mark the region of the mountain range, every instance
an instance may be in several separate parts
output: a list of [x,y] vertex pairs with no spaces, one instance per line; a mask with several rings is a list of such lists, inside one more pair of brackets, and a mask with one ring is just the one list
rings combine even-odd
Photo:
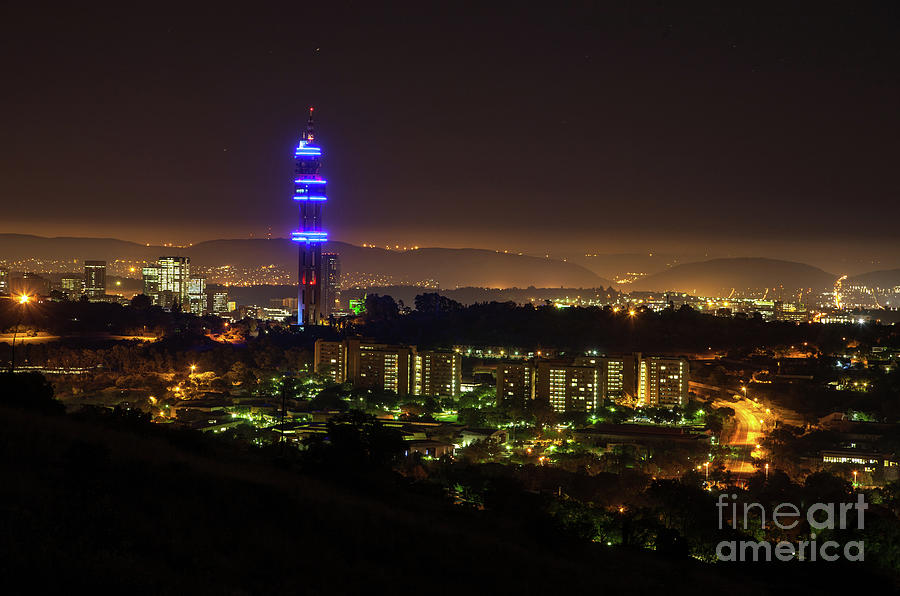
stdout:
[[809,265],[790,261],[762,258],[725,258],[678,265],[664,271],[638,279],[630,287],[634,290],[657,291],[665,290],[682,292],[704,296],[718,296],[727,295],[734,289],[739,292],[744,290],[777,289],[789,294],[808,289],[820,290],[832,286],[838,276]]
[[[723,258],[677,264],[662,254],[653,258],[657,271],[630,284],[617,284],[594,272],[586,261],[564,260],[470,248],[424,248],[408,251],[363,247],[341,242],[329,242],[325,248],[340,254],[343,273],[358,279],[373,277],[372,285],[436,285],[445,289],[472,287],[495,288],[595,288],[615,286],[622,291],[675,291],[701,295],[727,295],[732,290],[761,289],[768,288],[787,295],[803,290],[823,291],[831,288],[839,276],[807,264],[784,260],[751,257]],[[45,237],[17,234],[0,234],[0,259],[8,262],[27,259],[80,261],[93,259],[110,261],[120,259],[152,261],[163,255],[189,255],[194,263],[203,267],[227,265],[249,269],[271,266],[290,271],[296,267],[297,246],[286,239],[233,239],[209,241],[179,248],[141,244],[110,238]],[[887,288],[900,286],[900,269],[867,272],[850,278],[845,283]],[[626,271],[639,265],[650,265],[649,257],[640,263],[637,255],[597,255],[590,259],[604,264],[604,269]]]
[[[444,288],[471,286],[501,288],[536,286],[586,288],[610,286],[610,282],[578,264],[552,259],[480,249],[425,248],[405,251],[363,247],[341,242],[328,242],[324,250],[340,253],[342,272],[382,276],[382,282],[415,284],[430,281]],[[228,265],[251,269],[273,265],[290,271],[297,267],[297,245],[286,239],[234,239],[209,241],[182,248],[145,245],[109,238],[81,238],[61,237],[53,238],[16,234],[0,234],[0,259],[11,261],[33,258],[40,260],[107,260],[123,259],[152,261],[161,256],[189,256],[194,264],[205,267]]]

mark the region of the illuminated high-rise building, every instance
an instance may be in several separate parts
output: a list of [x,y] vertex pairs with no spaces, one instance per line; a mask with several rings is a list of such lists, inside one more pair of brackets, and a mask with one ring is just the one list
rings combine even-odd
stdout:
[[208,310],[207,306],[206,287],[206,279],[202,277],[190,277],[188,285],[188,295],[190,308],[190,312],[196,315],[201,316],[205,314]]
[[229,312],[228,301],[228,296],[227,292],[217,292],[212,295],[212,312],[217,315]]
[[0,268],[0,294],[9,294],[10,290],[10,270],[7,268]]
[[84,293],[89,298],[102,298],[106,293],[106,261],[84,261]]
[[416,346],[392,345],[357,339],[348,339],[341,341],[318,339],[315,343],[314,372],[327,376],[336,383],[350,382],[354,387],[375,388],[394,392],[401,396],[416,395],[425,395],[437,397],[458,397],[461,390],[461,354],[449,351],[427,351],[417,352]]
[[497,366],[496,379],[497,401],[499,405],[524,407],[529,402],[535,398],[534,389],[534,377],[535,367],[533,363],[505,363]]
[[60,283],[60,287],[62,291],[69,299],[74,300],[79,298],[84,292],[84,277],[66,276],[61,278]]
[[324,203],[327,201],[326,182],[319,173],[322,154],[321,149],[315,141],[313,122],[313,108],[310,108],[306,131],[295,152],[294,200],[299,203],[299,229],[292,233],[292,240],[299,243],[299,260],[298,325],[322,325],[326,320],[327,312],[322,303],[325,280],[323,275],[322,244],[327,241],[327,232],[322,228]]
[[341,274],[340,257],[337,253],[328,252],[322,254],[324,282],[322,301],[325,318],[329,317],[333,312],[339,308],[340,292],[340,278]]
[[538,361],[536,369],[535,388],[535,398],[547,402],[557,412],[593,412],[602,405],[601,370],[595,365],[576,365],[564,362],[548,361]]
[[153,305],[159,305],[159,285],[160,269],[158,265],[150,265],[142,268],[143,294],[149,297]]
[[682,358],[638,357],[638,400],[640,404],[656,407],[683,407],[688,404],[689,368],[687,361]]
[[458,398],[460,394],[462,364],[460,354],[450,351],[423,351],[415,354],[413,362],[414,368],[414,394],[436,397],[447,397]]
[[159,305],[169,308],[179,307],[182,311],[189,311],[190,307],[189,281],[190,277],[190,257],[182,257],[160,257],[157,262],[159,274],[158,279]]

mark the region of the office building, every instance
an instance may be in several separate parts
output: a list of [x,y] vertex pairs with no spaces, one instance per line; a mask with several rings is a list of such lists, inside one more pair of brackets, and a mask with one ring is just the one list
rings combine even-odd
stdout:
[[160,270],[158,265],[150,265],[142,268],[142,278],[143,286],[142,293],[150,298],[153,305],[159,305],[159,284]]
[[158,304],[166,308],[173,309],[189,310],[190,306],[190,257],[179,257],[160,257],[157,262],[158,272]]
[[638,356],[638,403],[644,405],[655,407],[683,407],[687,405],[688,401],[689,369],[687,361],[681,358],[643,357]]
[[188,296],[189,308],[191,313],[200,316],[206,314],[207,310],[206,283],[206,279],[201,277],[190,277],[188,284]]
[[326,322],[326,316],[322,301],[325,284],[322,259],[322,244],[327,241],[327,233],[323,228],[323,211],[327,196],[326,188],[327,184],[320,174],[322,151],[315,141],[313,122],[313,108],[310,108],[306,131],[295,152],[294,199],[299,203],[300,217],[300,228],[292,234],[292,240],[299,243],[299,259],[298,324],[302,326],[311,325],[320,325]]
[[340,256],[336,253],[329,252],[322,255],[325,283],[323,290],[323,295],[322,302],[325,318],[329,317],[336,311],[340,309],[340,281],[341,273]]
[[101,298],[106,295],[106,261],[84,261],[84,294],[90,299],[97,298]]
[[212,294],[212,299],[211,310],[215,315],[224,314],[230,312],[228,305],[228,296],[227,292],[217,292]]
[[10,294],[10,270],[7,268],[0,268],[0,295]]
[[84,277],[67,276],[60,279],[60,286],[61,290],[66,297],[71,300],[78,299],[84,292]]
[[778,301],[776,304],[776,319],[786,321],[798,323],[804,323],[809,321],[809,313],[806,305],[800,303],[782,302]]

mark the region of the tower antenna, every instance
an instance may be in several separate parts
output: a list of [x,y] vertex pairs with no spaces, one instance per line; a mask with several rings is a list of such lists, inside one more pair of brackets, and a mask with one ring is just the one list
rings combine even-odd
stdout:
[[306,138],[307,142],[313,142],[315,138],[314,129],[313,117],[314,107],[310,105],[309,110],[309,114],[307,122],[306,133]]

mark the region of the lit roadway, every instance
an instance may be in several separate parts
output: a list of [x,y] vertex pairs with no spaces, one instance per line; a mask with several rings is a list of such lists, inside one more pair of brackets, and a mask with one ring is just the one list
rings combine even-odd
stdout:
[[[132,336],[101,334],[70,335],[64,336],[48,335],[40,333],[38,335],[30,337],[20,332],[15,339],[16,345],[24,344],[47,343],[69,338],[76,338],[88,340],[103,340],[126,341],[132,340],[153,342],[159,338],[155,336]],[[13,340],[13,334],[0,334],[0,343],[4,343],[11,344]]]
[[723,437],[722,443],[736,448],[740,455],[738,459],[726,461],[726,468],[734,474],[749,475],[755,473],[756,469],[751,460],[753,455],[759,457],[763,454],[756,447],[764,435],[764,422],[766,418],[774,421],[774,416],[763,406],[747,398],[743,398],[736,402],[717,400],[713,405],[718,408],[723,407],[732,408],[735,412],[735,427],[731,435],[727,440]]

